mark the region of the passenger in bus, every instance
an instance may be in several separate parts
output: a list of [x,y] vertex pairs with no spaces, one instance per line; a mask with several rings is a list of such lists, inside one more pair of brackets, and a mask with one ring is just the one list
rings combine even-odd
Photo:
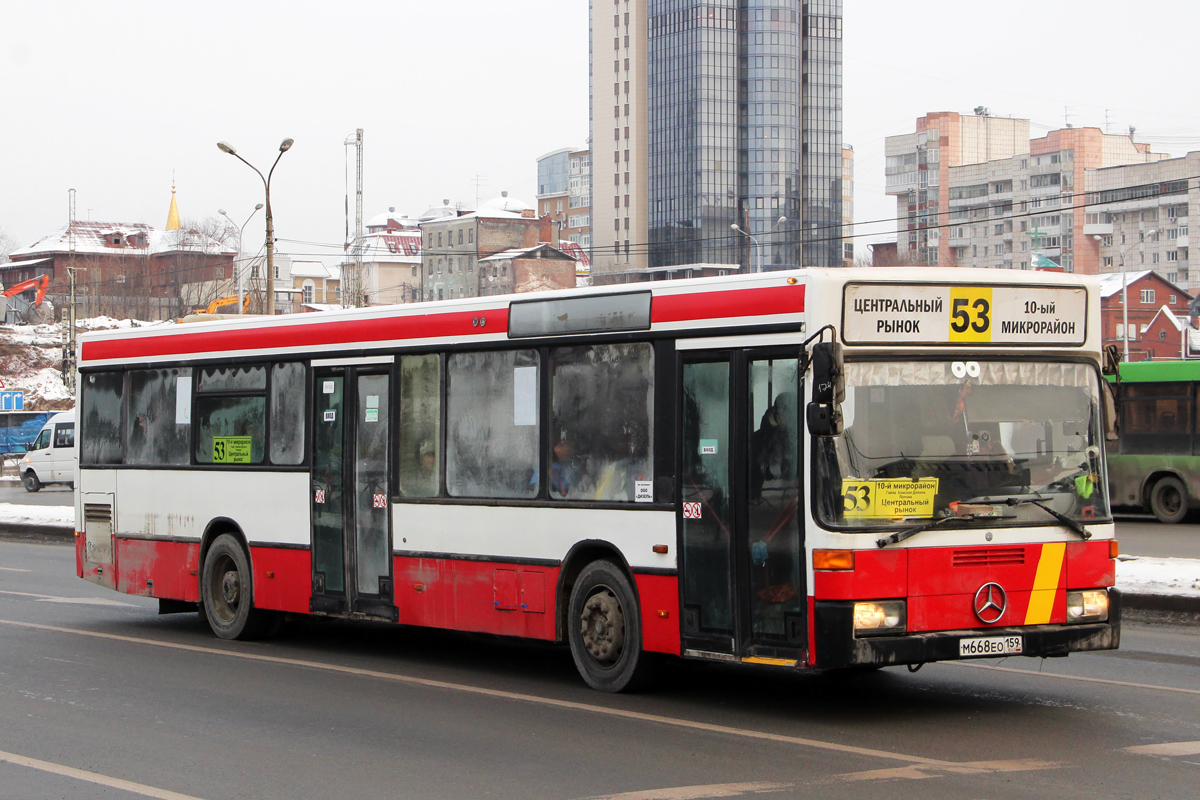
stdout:
[[750,496],[752,500],[760,499],[765,482],[791,476],[795,467],[791,455],[793,448],[788,442],[788,436],[795,436],[796,396],[794,392],[786,391],[777,395],[773,404],[764,412],[758,429],[751,434]]

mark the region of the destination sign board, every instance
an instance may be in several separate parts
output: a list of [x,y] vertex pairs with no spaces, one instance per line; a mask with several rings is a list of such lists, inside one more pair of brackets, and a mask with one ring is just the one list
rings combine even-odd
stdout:
[[1084,287],[1066,286],[994,285],[949,285],[890,283],[852,283],[845,286],[842,333],[844,343],[854,345],[946,345],[1082,346],[1086,339],[1087,313],[1087,293]]

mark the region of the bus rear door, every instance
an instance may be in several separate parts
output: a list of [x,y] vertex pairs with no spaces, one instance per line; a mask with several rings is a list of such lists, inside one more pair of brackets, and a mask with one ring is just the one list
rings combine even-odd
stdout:
[[801,483],[800,412],[801,382],[798,347],[784,350],[737,350],[687,352],[681,358],[682,382],[679,544],[683,655],[788,665],[803,661],[806,652],[807,610],[803,533],[800,521]]
[[380,359],[355,359],[340,366],[314,361],[313,472],[311,478],[312,528],[312,612],[362,615],[394,620],[398,617],[393,599],[392,546],[389,490],[390,460],[390,366],[376,363]]

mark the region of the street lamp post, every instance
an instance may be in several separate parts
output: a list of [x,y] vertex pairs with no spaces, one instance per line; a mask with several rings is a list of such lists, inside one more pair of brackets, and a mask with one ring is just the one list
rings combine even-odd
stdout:
[[[1129,347],[1127,283],[1127,275],[1125,261],[1125,254],[1133,247],[1144,243],[1145,239],[1157,233],[1156,229],[1152,229],[1143,233],[1140,241],[1130,243],[1125,247],[1119,250],[1122,279],[1123,345],[1123,360],[1129,362]],[[1102,237],[1097,235],[1093,237],[1097,242],[1102,242]]]
[[[259,203],[245,221],[238,229],[238,250],[236,264],[236,285],[238,297],[238,313],[242,314],[244,302],[243,265],[241,260],[242,250],[242,237],[246,226],[256,213],[263,208],[265,204]],[[225,209],[218,209],[218,213],[226,218],[233,226],[237,227],[235,222],[230,218]]]
[[259,170],[239,155],[234,147],[227,142],[221,141],[217,143],[218,148],[223,152],[230,154],[255,171],[263,182],[265,193],[266,247],[267,270],[266,281],[266,298],[267,314],[274,314],[274,239],[273,218],[270,199],[270,182],[273,172],[283,153],[292,147],[294,140],[286,137],[279,146],[279,154],[265,178]]
[[[762,273],[762,248],[760,243],[757,238],[744,230],[736,223],[732,223],[730,227],[734,231],[746,237],[751,241],[752,245],[757,251],[757,268],[751,271]],[[780,216],[774,225],[766,232],[768,236],[780,225],[787,221],[786,216]]]

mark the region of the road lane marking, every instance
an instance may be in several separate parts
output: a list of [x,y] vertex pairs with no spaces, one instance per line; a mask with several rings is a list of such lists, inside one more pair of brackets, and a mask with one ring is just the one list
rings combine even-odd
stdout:
[[100,785],[162,800],[201,800],[196,797],[154,787],[54,763],[31,758],[11,753],[0,751],[0,761]]
[[[907,764],[922,764],[945,768],[960,767],[961,763],[795,736],[739,728],[684,719],[482,687],[321,662],[244,652],[28,622],[0,619],[0,624],[42,631],[71,634],[109,640],[281,665],[307,668],[430,688],[454,691],[514,701],[596,714],[724,735],[901,762]],[[990,771],[983,768],[966,764],[972,770]]]
[[710,798],[722,798],[742,796],[748,794],[781,791],[794,788],[795,784],[755,782],[721,784],[675,787],[590,797],[586,800],[706,800]]
[[5,590],[0,590],[0,594],[37,598],[39,602],[91,605],[118,606],[136,608],[137,605],[104,598],[64,597]]
[[0,571],[21,572],[27,573],[32,571],[27,569],[12,568],[4,567],[0,567]]
[[1029,771],[1064,768],[1069,765],[1064,763],[1029,759],[1018,759],[1007,761],[963,762],[944,766],[934,765],[914,765],[903,767],[879,769],[833,776],[832,780],[853,781],[892,779],[926,779],[951,774],[973,775],[1008,772]]
[[1163,691],[1195,695],[1200,695],[1200,689],[1192,689],[1098,678],[1047,673],[1021,669],[962,662],[946,661],[948,662],[935,662],[941,665],[1020,674],[1034,677],[1103,684]]
[[1149,745],[1135,746],[1123,748],[1125,752],[1144,755],[1163,756],[1180,756],[1200,754],[1200,741],[1189,741],[1185,742],[1164,743]]

